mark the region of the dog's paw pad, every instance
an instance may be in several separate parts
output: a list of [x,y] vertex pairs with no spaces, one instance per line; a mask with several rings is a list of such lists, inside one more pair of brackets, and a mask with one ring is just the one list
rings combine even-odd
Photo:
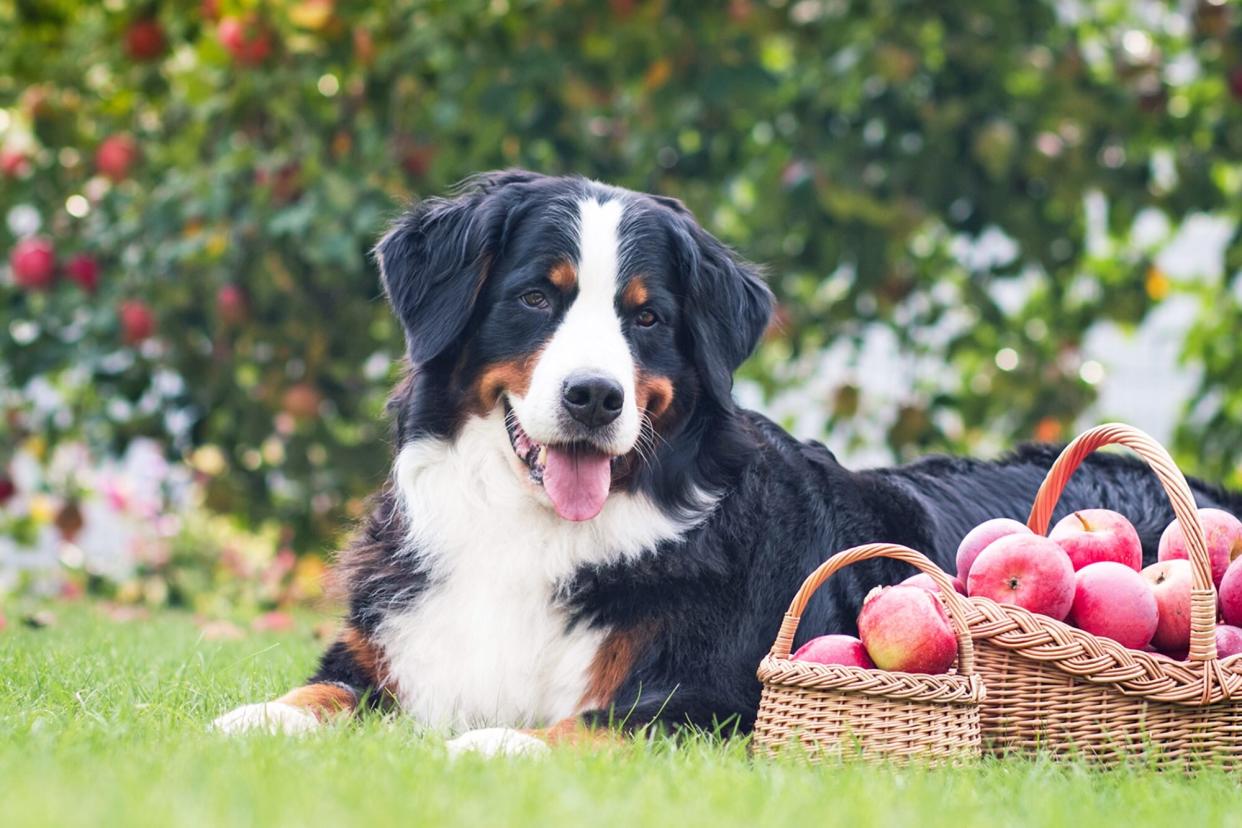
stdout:
[[211,726],[212,730],[228,734],[233,734],[257,730],[264,730],[270,733],[291,734],[305,733],[318,727],[320,723],[314,715],[304,709],[278,702],[243,705],[215,719]]
[[471,753],[487,757],[502,756],[541,756],[549,751],[548,745],[539,739],[519,731],[507,728],[488,728],[469,731],[446,743],[450,758],[457,758],[465,754]]

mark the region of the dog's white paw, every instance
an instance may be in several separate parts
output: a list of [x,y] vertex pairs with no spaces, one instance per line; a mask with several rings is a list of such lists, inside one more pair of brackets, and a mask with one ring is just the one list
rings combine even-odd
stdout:
[[542,756],[549,751],[548,744],[534,737],[509,728],[484,728],[470,731],[446,743],[450,758],[457,758],[468,753],[472,753],[487,757],[502,756]]
[[215,719],[210,729],[228,734],[233,734],[256,730],[265,730],[270,733],[293,734],[305,733],[318,727],[320,722],[313,714],[304,709],[279,702],[268,702],[241,706]]

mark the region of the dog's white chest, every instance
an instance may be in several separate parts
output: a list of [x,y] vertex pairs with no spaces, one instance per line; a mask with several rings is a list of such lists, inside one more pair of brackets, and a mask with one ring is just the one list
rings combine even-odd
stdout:
[[[415,607],[383,625],[381,639],[403,708],[421,722],[434,727],[455,730],[491,726],[542,726],[575,714],[586,691],[592,662],[604,634],[585,625],[570,631],[565,613],[554,606],[551,585],[498,561],[495,570],[464,568],[429,589]],[[494,549],[496,557],[526,558],[528,553],[511,547]]]
[[471,419],[453,442],[429,439],[406,444],[396,460],[395,479],[411,530],[411,565],[427,571],[428,584],[412,606],[386,619],[376,633],[402,708],[424,724],[456,730],[490,726],[540,726],[577,713],[590,683],[591,665],[608,631],[570,622],[567,612],[556,603],[554,590],[581,567],[637,556],[682,533],[687,526],[671,519],[642,495],[612,494],[598,518],[580,524],[562,520],[532,495],[510,466],[511,451],[502,421],[496,416]]

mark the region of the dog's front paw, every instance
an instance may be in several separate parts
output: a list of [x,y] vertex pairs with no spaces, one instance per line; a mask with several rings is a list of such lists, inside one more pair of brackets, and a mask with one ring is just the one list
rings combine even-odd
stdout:
[[241,706],[215,719],[210,729],[228,734],[233,734],[256,730],[265,730],[270,733],[295,734],[307,732],[318,727],[320,722],[313,714],[304,709],[279,702],[268,702]]
[[510,728],[484,728],[470,731],[446,743],[450,758],[455,758],[468,753],[474,753],[485,757],[502,756],[540,756],[548,752],[549,746],[540,739]]

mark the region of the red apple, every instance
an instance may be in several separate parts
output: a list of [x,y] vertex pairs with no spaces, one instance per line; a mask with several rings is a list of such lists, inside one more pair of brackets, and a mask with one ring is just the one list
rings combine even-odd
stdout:
[[1216,646],[1218,660],[1242,653],[1242,629],[1237,626],[1226,624],[1218,624],[1215,629]]
[[795,660],[819,663],[851,666],[874,670],[875,666],[865,649],[861,640],[852,636],[834,634],[819,636],[808,641],[790,657]]
[[127,134],[122,133],[110,136],[102,141],[96,151],[95,162],[97,170],[103,175],[114,181],[121,181],[127,177],[138,155],[138,146],[135,140]]
[[1006,536],[1016,534],[1029,535],[1033,534],[1027,526],[1019,521],[1007,518],[997,518],[983,522],[969,531],[959,545],[956,557],[957,578],[967,581],[970,569],[980,552],[994,541]]
[[1219,584],[1218,592],[1221,614],[1225,622],[1230,625],[1242,627],[1242,557],[1231,562]]
[[310,383],[302,382],[291,386],[285,391],[282,397],[282,409],[290,415],[298,419],[307,419],[317,415],[321,401],[321,397],[317,389]]
[[1109,638],[1128,648],[1141,649],[1151,643],[1159,622],[1159,612],[1156,598],[1148,581],[1139,573],[1124,564],[1113,561],[1103,561],[1083,567],[1075,577],[1075,592],[1070,617],[1074,625],[1091,634]]
[[[939,591],[935,581],[926,573],[920,572],[901,582],[901,585],[915,586],[935,593]],[[955,576],[950,576],[950,580],[956,592],[965,596],[966,592],[965,587],[961,579]]]
[[1061,621],[1069,611],[1074,600],[1074,571],[1067,554],[1056,542],[1033,533],[1004,536],[988,545],[972,563],[967,581],[967,591],[970,596],[982,596],[1004,604],[1011,604]]
[[14,246],[10,254],[10,263],[16,285],[27,290],[45,290],[51,287],[55,278],[55,252],[51,241],[44,237],[32,236],[20,240]]
[[10,178],[16,178],[24,174],[29,167],[29,161],[25,153],[19,150],[11,148],[0,148],[0,175]]
[[1106,509],[1083,509],[1068,515],[1054,526],[1048,537],[1058,543],[1067,553],[1076,572],[1089,564],[1104,561],[1113,561],[1121,563],[1137,571],[1142,570],[1142,545],[1138,533],[1126,517],[1114,511]]
[[925,589],[900,585],[874,590],[865,600],[858,619],[859,634],[868,654],[879,669],[935,674],[946,672],[957,657],[957,642],[946,611],[938,599]]
[[0,474],[0,506],[6,504],[16,493],[16,486],[12,479],[5,474]]
[[70,279],[76,283],[84,290],[88,292],[94,292],[97,288],[99,276],[99,266],[95,259],[85,254],[78,254],[71,259],[66,266],[66,272]]
[[245,294],[241,287],[232,283],[221,286],[218,290],[216,297],[216,308],[218,316],[227,324],[234,325],[243,321],[246,315],[247,305]]
[[155,330],[155,318],[149,307],[140,300],[127,300],[120,303],[118,310],[124,342],[130,345],[135,345],[152,336]]
[[[1219,585],[1231,561],[1242,554],[1242,521],[1229,512],[1212,508],[1200,508],[1197,513],[1203,526],[1214,582]],[[1188,559],[1185,537],[1179,521],[1175,519],[1166,529],[1159,540],[1158,560]]]
[[231,55],[236,63],[245,66],[258,66],[268,58],[272,50],[272,35],[266,25],[254,17],[227,16],[220,20],[217,31],[218,40]]
[[1186,560],[1169,560],[1155,563],[1142,570],[1143,577],[1147,579],[1157,603],[1158,615],[1158,625],[1150,643],[1158,650],[1167,653],[1180,651],[1189,647],[1190,637],[1190,628],[1192,576],[1191,563]]
[[125,50],[129,57],[137,61],[148,61],[158,57],[165,51],[165,38],[164,31],[158,20],[148,18],[135,21],[130,25],[125,34]]

